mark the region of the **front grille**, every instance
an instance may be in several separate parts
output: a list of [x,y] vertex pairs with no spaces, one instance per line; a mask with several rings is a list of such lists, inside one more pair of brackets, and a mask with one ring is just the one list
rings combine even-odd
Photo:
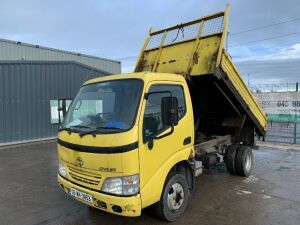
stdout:
[[89,184],[95,186],[97,186],[99,183],[101,179],[101,176],[99,175],[97,175],[86,172],[81,171],[72,167],[68,166],[68,170],[69,174],[74,180],[84,183]]

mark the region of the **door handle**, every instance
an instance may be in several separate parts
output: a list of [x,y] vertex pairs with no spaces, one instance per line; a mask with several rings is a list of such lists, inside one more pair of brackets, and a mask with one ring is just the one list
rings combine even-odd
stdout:
[[186,137],[183,142],[183,145],[187,145],[191,143],[191,136],[187,137]]

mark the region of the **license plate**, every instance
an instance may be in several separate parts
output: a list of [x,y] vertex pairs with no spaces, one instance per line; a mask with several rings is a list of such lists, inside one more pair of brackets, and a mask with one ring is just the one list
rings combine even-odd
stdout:
[[91,203],[93,202],[93,200],[92,196],[83,192],[77,190],[73,188],[71,188],[69,192],[70,195],[74,197],[78,198]]

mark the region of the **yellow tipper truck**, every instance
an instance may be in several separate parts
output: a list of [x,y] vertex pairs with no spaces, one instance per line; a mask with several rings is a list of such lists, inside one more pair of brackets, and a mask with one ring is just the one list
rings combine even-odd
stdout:
[[58,181],[62,189],[71,196],[88,205],[114,214],[133,217],[141,215],[141,210],[151,204],[159,217],[168,221],[174,221],[183,214],[187,207],[188,201],[195,187],[195,178],[202,173],[203,169],[224,161],[229,172],[236,175],[247,176],[252,172],[253,157],[251,148],[254,144],[255,134],[261,137],[265,136],[267,121],[266,116],[253,97],[224,48],[227,36],[227,25],[229,5],[225,11],[196,20],[158,31],[150,31],[138,59],[134,73],[106,76],[87,81],[82,87],[66,113],[58,135],[58,154],[59,164]]

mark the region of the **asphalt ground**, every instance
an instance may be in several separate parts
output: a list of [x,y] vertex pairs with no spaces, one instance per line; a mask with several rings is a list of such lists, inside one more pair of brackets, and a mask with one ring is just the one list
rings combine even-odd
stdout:
[[[261,147],[254,151],[254,174],[247,178],[231,175],[227,173],[224,165],[220,165],[207,171],[196,180],[196,192],[190,199],[187,210],[183,217],[172,224],[231,225],[243,224],[260,225],[266,224],[300,225],[300,150],[294,150],[292,145],[278,150],[278,145]],[[69,225],[99,224],[103,225],[110,224],[167,224],[155,217],[152,212],[151,207],[142,211],[142,216],[135,218],[126,218],[106,213],[89,207],[71,198],[62,191],[56,182],[57,166],[56,142],[52,141],[39,143],[5,147],[0,147],[0,225],[9,225],[13,224],[28,225],[64,224]]]

